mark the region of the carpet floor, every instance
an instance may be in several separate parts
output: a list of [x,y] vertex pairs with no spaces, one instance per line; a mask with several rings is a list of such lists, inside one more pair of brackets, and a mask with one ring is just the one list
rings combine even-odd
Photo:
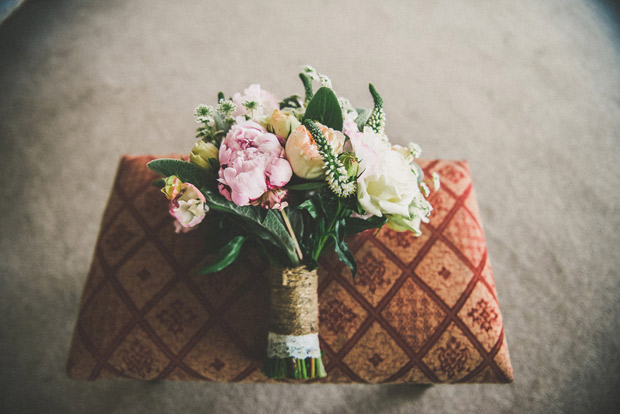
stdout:
[[[250,413],[427,413],[458,412],[591,413],[620,412],[620,73],[620,29],[617,8],[606,2],[572,0],[474,1],[242,1],[237,2],[141,0],[28,0],[0,26],[0,188],[5,192],[0,204],[0,413],[172,413],[179,412]],[[302,64],[310,64],[331,77],[336,90],[360,106],[371,106],[366,84],[370,81],[382,92],[387,112],[387,132],[397,143],[418,142],[427,158],[469,159],[494,270],[515,376],[512,385],[371,386],[341,385],[310,386],[119,381],[81,382],[66,379],[64,368],[81,292],[91,259],[101,217],[121,154],[184,153],[194,144],[193,109],[200,103],[213,103],[219,90],[231,95],[255,82],[279,96],[302,89],[296,74]]]

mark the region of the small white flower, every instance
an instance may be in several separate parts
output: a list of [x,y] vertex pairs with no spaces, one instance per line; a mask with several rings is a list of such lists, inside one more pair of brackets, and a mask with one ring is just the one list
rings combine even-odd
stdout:
[[228,100],[222,100],[219,104],[217,110],[217,111],[225,117],[229,117],[236,109],[237,107],[232,101]]
[[440,186],[440,178],[438,174],[439,173],[433,172],[432,177],[434,189],[435,191],[439,190]]
[[348,115],[354,119],[357,117],[357,112],[352,105],[348,99],[344,97],[339,97],[338,99],[341,108],[346,119],[348,114],[352,115]]
[[194,114],[197,123],[205,123],[207,124],[213,121],[213,107],[201,104],[195,110]]
[[310,79],[312,80],[316,80],[318,77],[318,75],[314,67],[313,67],[309,65],[305,65],[301,67],[302,72]]
[[423,182],[422,181],[419,185],[421,190],[425,197],[428,197],[429,193],[430,195],[430,190],[427,184]]
[[417,158],[419,158],[422,152],[422,151],[421,147],[418,144],[411,142],[408,145],[408,149],[411,155],[414,159]]
[[325,75],[321,74],[319,76],[319,80],[322,87],[326,87],[330,89],[332,89],[332,84],[331,80]]

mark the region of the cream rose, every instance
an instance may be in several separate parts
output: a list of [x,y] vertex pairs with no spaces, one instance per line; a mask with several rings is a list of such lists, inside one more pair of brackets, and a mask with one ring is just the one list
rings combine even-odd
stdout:
[[281,138],[286,139],[289,137],[290,133],[300,126],[301,124],[294,115],[275,109],[272,114],[265,119],[265,126],[268,131],[276,135]]
[[[299,125],[289,136],[286,143],[286,156],[292,167],[294,174],[302,178],[309,179],[315,179],[324,177],[323,166],[323,160],[313,139],[310,133],[305,126]],[[330,144],[335,154],[340,154],[343,150],[345,138],[343,133],[327,127],[319,123],[316,123]]]
[[212,143],[207,143],[200,139],[195,145],[190,154],[189,158],[191,162],[207,170],[212,170],[212,167],[208,159],[214,159],[217,161],[219,152],[218,148]]

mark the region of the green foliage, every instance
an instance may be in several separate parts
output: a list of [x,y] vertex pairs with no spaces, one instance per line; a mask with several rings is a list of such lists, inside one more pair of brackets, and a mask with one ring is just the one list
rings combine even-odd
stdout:
[[383,217],[371,216],[370,218],[366,219],[359,218],[355,217],[350,217],[346,219],[346,234],[356,234],[370,229],[374,229],[382,227],[387,221],[387,219],[384,215]]
[[353,194],[356,190],[356,183],[353,179],[349,179],[347,172],[343,164],[335,154],[332,147],[314,121],[307,119],[303,122],[305,126],[311,134],[317,147],[318,151],[322,158],[325,177],[330,189],[339,197],[345,198]]
[[[351,216],[357,208],[357,202],[354,198],[344,199],[335,198],[324,190],[316,193],[310,198],[305,200],[294,209],[290,211],[289,215],[301,247],[304,253],[304,264],[311,269],[317,267],[319,257],[332,245],[339,259],[349,266],[354,276],[356,272],[356,261],[345,240],[345,236],[349,233],[348,229]],[[357,232],[380,226],[385,222],[385,218],[376,219],[371,218],[369,223],[359,218],[359,222],[353,222],[353,226]]]
[[297,95],[292,95],[288,97],[283,99],[279,104],[279,109],[282,110],[286,108],[290,108],[297,109],[301,108],[303,106],[299,103],[301,98]]
[[297,209],[307,211],[309,215],[310,215],[312,219],[316,219],[318,215],[318,214],[314,199],[309,199],[307,200],[306,200],[298,206],[297,205]]
[[341,107],[337,97],[331,89],[321,86],[308,104],[306,111],[303,118],[303,121],[310,120],[316,121],[326,126],[335,130],[342,131],[343,127],[343,116]]
[[242,220],[238,224],[250,234],[269,244],[274,248],[283,252],[288,260],[289,264],[293,266],[299,265],[299,260],[296,253],[294,242],[287,230],[285,225],[279,214],[273,209],[264,209],[251,206],[238,206],[232,202],[227,200],[215,191],[207,188],[201,188],[201,191],[205,197],[209,207],[214,210],[230,214]]
[[383,134],[385,129],[385,114],[383,108],[383,101],[381,97],[372,84],[369,84],[369,89],[374,101],[374,107],[372,112],[366,123],[366,125],[372,128],[376,133]]
[[324,181],[310,181],[304,183],[287,186],[284,188],[291,190],[309,190],[321,188],[327,186],[327,183]]
[[164,178],[175,175],[182,181],[192,184],[198,188],[206,186],[211,182],[213,182],[213,174],[195,164],[177,159],[171,159],[163,158],[151,161],[147,165],[150,169]]
[[364,127],[366,124],[371,114],[371,111],[367,109],[360,109],[358,112],[358,116],[356,117],[354,121],[356,124],[360,132],[363,132]]
[[296,267],[299,263],[295,250],[295,245],[282,220],[277,212],[273,210],[267,210],[250,206],[239,206],[221,196],[213,187],[215,183],[215,177],[207,171],[194,164],[176,159],[159,159],[149,162],[148,167],[155,172],[164,177],[175,175],[182,181],[195,185],[205,197],[207,206],[214,210],[229,214],[239,219],[238,224],[251,235],[268,243],[271,247],[284,253],[290,264]]
[[357,267],[356,261],[352,253],[349,249],[344,239],[346,230],[345,218],[337,220],[334,227],[334,231],[331,236],[334,242],[334,249],[339,259],[347,265],[351,269],[352,273],[352,277],[355,278]]
[[313,98],[313,93],[312,80],[305,74],[300,72],[299,76],[303,84],[305,93],[305,99],[304,103],[307,105]]
[[245,236],[236,236],[220,249],[214,261],[197,272],[199,274],[206,274],[220,271],[234,262],[238,256],[247,237]]

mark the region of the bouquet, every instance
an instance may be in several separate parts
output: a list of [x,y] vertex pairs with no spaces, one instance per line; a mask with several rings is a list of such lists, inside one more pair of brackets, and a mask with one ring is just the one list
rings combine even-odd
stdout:
[[186,161],[174,159],[157,159],[147,165],[164,178],[157,181],[170,203],[169,213],[175,218],[176,231],[181,233],[197,229],[208,213],[221,231],[209,239],[216,244],[217,255],[200,272],[205,274],[219,271],[233,263],[245,248],[254,247],[269,264],[270,312],[267,353],[263,371],[268,377],[306,379],[326,376],[318,336],[317,269],[321,255],[332,249],[349,268],[355,278],[356,263],[345,236],[387,225],[396,231],[410,231],[419,236],[421,222],[427,222],[432,208],[426,198],[430,192],[429,185],[439,186],[438,176],[425,180],[423,170],[414,162],[422,150],[413,142],[406,147],[391,144],[385,132],[385,117],[382,98],[371,83],[369,88],[374,104],[371,110],[354,108],[348,100],[336,94],[329,79],[306,65],[299,75],[304,87],[304,96],[293,95],[281,100],[258,85],[253,85],[227,99],[219,92],[217,107],[199,105],[195,111],[198,140]]

